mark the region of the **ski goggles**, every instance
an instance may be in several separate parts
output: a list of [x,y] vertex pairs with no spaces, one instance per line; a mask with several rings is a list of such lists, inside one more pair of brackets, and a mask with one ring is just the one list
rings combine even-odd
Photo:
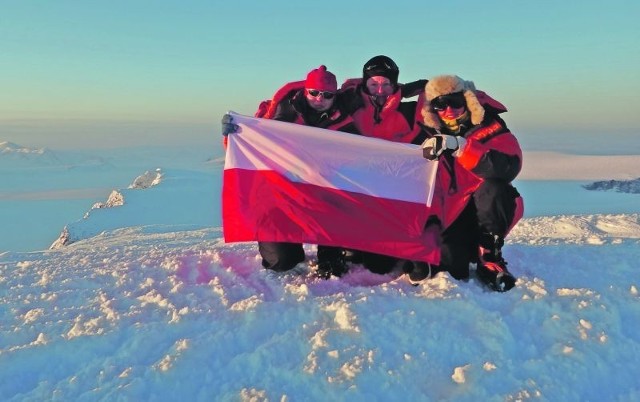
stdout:
[[466,101],[464,96],[462,92],[458,92],[452,94],[444,95],[437,97],[430,101],[431,106],[433,110],[438,111],[442,111],[449,107],[456,109],[461,108],[466,106]]
[[334,92],[326,91],[322,91],[314,89],[307,89],[306,91],[309,96],[313,97],[317,97],[320,95],[325,99],[329,100],[334,98],[336,94]]

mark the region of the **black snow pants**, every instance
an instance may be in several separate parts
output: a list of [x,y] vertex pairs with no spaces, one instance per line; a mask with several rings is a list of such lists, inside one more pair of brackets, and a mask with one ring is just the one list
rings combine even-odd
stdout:
[[478,256],[479,238],[482,233],[489,233],[497,235],[503,238],[515,223],[517,203],[516,201],[520,196],[517,190],[510,184],[502,180],[489,180],[484,181],[480,187],[474,192],[468,204],[458,217],[442,234],[441,258],[440,271],[448,271],[455,279],[463,279],[469,277],[469,263],[477,262]]

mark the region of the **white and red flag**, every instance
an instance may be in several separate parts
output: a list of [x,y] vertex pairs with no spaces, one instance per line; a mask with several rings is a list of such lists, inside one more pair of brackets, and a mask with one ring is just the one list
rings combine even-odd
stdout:
[[222,198],[222,213],[225,242],[259,241],[273,241],[318,244],[373,252],[408,259],[439,264],[438,225],[426,225],[428,217],[435,214],[432,204],[437,164],[423,158],[421,148],[416,145],[392,142],[373,138],[277,121],[250,117],[231,113],[234,121],[240,128],[238,132],[229,135],[224,170]]

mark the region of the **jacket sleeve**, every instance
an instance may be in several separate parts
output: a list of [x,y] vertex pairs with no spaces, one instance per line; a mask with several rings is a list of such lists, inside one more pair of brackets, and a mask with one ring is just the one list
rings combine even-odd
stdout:
[[401,96],[404,98],[408,98],[412,97],[417,96],[424,91],[428,80],[424,79],[419,80],[404,84],[400,86],[401,92]]
[[348,115],[352,115],[358,110],[364,107],[364,102],[362,98],[358,92],[353,88],[347,88],[349,89],[339,91],[336,98],[337,107],[344,113]]
[[510,182],[514,180],[520,172],[522,165],[522,158],[517,155],[508,154],[494,150],[488,150],[482,157],[472,172],[483,179],[501,179]]
[[462,153],[458,158],[458,162],[466,169],[478,176],[484,179],[500,179],[510,182],[516,178],[522,167],[522,152],[518,142],[514,135],[505,127],[501,125],[497,131],[491,132],[491,125],[489,125],[477,130],[466,138],[467,141]]
[[292,122],[296,120],[297,113],[294,107],[291,102],[291,98],[287,97],[277,104],[276,110],[273,117],[273,120],[277,120],[287,122]]

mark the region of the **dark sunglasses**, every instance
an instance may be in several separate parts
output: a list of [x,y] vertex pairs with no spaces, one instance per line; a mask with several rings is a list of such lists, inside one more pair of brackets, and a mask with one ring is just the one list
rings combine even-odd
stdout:
[[310,89],[306,92],[311,96],[316,98],[319,94],[320,95],[325,99],[329,100],[334,98],[336,94],[332,92],[327,91],[323,91],[312,89]]
[[438,97],[430,101],[433,110],[438,111],[442,111],[449,107],[456,109],[461,108],[466,106],[466,101],[462,92],[452,94],[444,95]]

